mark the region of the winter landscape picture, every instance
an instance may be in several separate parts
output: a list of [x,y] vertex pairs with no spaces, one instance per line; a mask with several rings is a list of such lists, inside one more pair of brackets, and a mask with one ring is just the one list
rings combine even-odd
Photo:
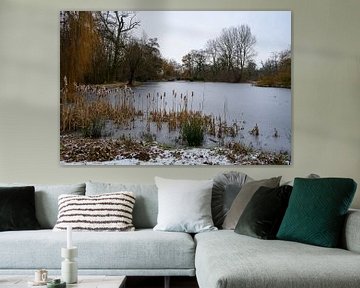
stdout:
[[291,64],[291,11],[61,11],[59,16],[60,30],[60,165],[291,165],[292,121]]

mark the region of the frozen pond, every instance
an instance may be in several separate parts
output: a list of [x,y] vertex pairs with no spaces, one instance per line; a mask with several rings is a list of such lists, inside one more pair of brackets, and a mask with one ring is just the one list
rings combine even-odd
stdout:
[[[228,136],[221,140],[226,143],[232,141],[240,142],[258,149],[277,152],[291,152],[292,107],[291,102],[291,90],[282,88],[271,88],[257,87],[250,84],[199,82],[175,81],[171,82],[150,82],[133,88],[134,96],[133,100],[137,110],[142,111],[146,114],[157,109],[166,112],[186,110],[200,111],[205,115],[210,115],[230,126],[234,123],[239,127],[239,133],[234,137]],[[166,128],[167,122],[160,130],[156,127],[156,123],[147,124],[142,115],[134,119],[132,128],[124,127],[117,127],[111,123],[107,123],[106,130],[111,136],[116,138],[122,136],[142,139],[144,135],[164,144],[179,145],[179,131],[170,131]],[[209,147],[223,144],[215,137],[206,135],[203,147]],[[256,136],[249,133],[257,124],[260,135]],[[109,99],[115,99],[112,94]]]

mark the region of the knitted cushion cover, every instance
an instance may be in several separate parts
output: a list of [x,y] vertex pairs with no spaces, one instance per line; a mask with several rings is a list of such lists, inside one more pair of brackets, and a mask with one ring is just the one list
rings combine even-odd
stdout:
[[61,195],[60,194],[58,203],[59,209],[58,219],[54,229],[55,231],[64,230],[70,225],[74,231],[133,231],[134,227],[132,221],[132,213],[135,202],[134,193],[125,191],[123,192],[107,193],[105,194],[89,196]]
[[286,212],[276,237],[283,240],[295,241],[319,246],[330,247],[338,247],[341,232],[346,214],[354,196],[356,189],[356,182],[348,178],[321,178],[315,179],[295,178],[294,185]]

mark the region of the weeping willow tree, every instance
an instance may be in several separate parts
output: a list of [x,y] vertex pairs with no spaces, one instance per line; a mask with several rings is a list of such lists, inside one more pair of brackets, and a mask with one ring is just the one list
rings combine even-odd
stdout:
[[92,12],[88,11],[62,11],[60,14],[60,81],[62,89],[66,82],[68,83],[68,88],[70,91],[74,87],[73,83],[83,83],[86,75],[92,68],[95,53],[100,45],[101,39],[98,33]]

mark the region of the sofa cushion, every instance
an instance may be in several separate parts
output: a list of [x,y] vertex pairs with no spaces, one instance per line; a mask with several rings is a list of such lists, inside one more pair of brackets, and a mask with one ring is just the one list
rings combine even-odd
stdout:
[[343,248],[354,252],[360,253],[360,232],[359,234],[360,228],[360,210],[358,209],[350,209],[347,214],[341,239],[342,244],[341,242]]
[[233,202],[240,190],[243,184],[252,180],[249,176],[244,173],[239,172],[235,171],[227,171],[229,172],[218,173],[214,178],[214,182],[212,192],[212,201],[211,205],[212,209],[212,215],[214,224],[217,228],[221,228],[225,218]]
[[289,205],[277,235],[278,239],[300,242],[315,245],[327,247],[336,247],[339,245],[340,237],[346,215],[355,193],[356,188],[356,184],[352,179],[344,178],[320,178],[316,179],[296,178],[294,182],[294,187],[289,201]]
[[57,223],[53,229],[56,231],[66,230],[69,225],[71,226],[74,231],[133,231],[134,227],[132,221],[132,213],[135,201],[135,198],[132,192],[120,192],[108,193],[99,195],[87,196],[70,195],[64,194],[59,197],[59,211]]
[[167,179],[159,177],[155,177],[155,182],[158,188],[158,193],[159,211],[157,219],[157,224],[154,228],[154,230],[183,232],[194,233],[209,231],[216,229],[213,224],[211,213],[211,203],[213,180],[189,180]]
[[25,187],[0,187],[0,231],[23,230],[39,229],[40,226],[36,218],[35,210],[34,187],[32,186]]
[[236,233],[250,236],[263,239],[275,239],[277,233],[288,205],[289,198],[292,190],[292,186],[285,185],[280,187],[274,188],[260,187],[253,196],[240,217],[235,229]]
[[221,230],[212,232],[197,234],[194,239],[197,244],[195,262],[196,274],[199,287],[203,288],[261,288],[265,287],[288,288],[303,288],[307,287],[316,288],[350,288],[357,287],[360,282],[359,264],[360,260],[360,254],[341,249],[319,247],[295,242],[275,240],[264,240],[237,234],[230,230]]
[[243,185],[241,189],[236,197],[233,202],[230,209],[227,214],[224,220],[223,227],[225,229],[230,229],[234,230],[237,223],[242,213],[252,197],[255,193],[261,186],[273,188],[278,187],[281,179],[281,175],[280,177],[273,177],[273,178],[254,181],[249,182]]
[[84,195],[85,193],[85,184],[74,184],[52,185],[41,185],[25,184],[27,185],[17,183],[13,184],[5,183],[0,183],[0,186],[8,187],[11,186],[35,186],[35,203],[36,215],[37,219],[40,224],[41,228],[46,229],[52,229],[55,225],[57,220],[58,212],[58,198],[61,194]]
[[131,184],[92,182],[86,182],[86,195],[96,195],[106,193],[122,191],[130,191],[134,193],[136,200],[134,207],[133,214],[133,223],[136,229],[148,228],[152,228],[156,225],[157,221],[158,205],[158,195],[157,188],[155,184]]
[[[78,247],[78,268],[83,271],[106,270],[110,273],[114,270],[137,270],[142,271],[147,270],[151,271],[168,270],[194,270],[195,245],[191,236],[186,233],[153,231],[152,228],[130,232],[72,232],[72,238],[74,246]],[[0,239],[0,269],[22,269],[35,270],[44,267],[49,270],[60,269],[62,259],[60,252],[62,247],[66,247],[66,231],[38,230],[30,231],[2,232]]]

